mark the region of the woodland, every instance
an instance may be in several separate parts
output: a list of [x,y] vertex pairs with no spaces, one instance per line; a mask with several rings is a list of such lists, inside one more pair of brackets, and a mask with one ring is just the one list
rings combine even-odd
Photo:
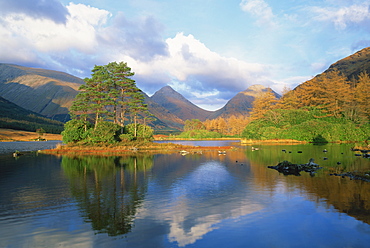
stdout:
[[233,116],[229,118],[219,118],[202,122],[198,120],[190,120],[185,122],[184,132],[178,136],[185,138],[214,138],[234,136],[254,140],[291,139],[301,141],[322,143],[327,142],[350,141],[364,141],[370,139],[370,76],[365,72],[361,73],[356,79],[349,80],[337,70],[333,70],[318,76],[302,84],[293,90],[286,89],[280,100],[270,91],[265,92],[256,97],[252,105],[251,113],[247,116]]

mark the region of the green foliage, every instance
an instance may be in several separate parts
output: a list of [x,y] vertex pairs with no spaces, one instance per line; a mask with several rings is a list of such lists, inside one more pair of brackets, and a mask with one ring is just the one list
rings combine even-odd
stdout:
[[123,126],[129,116],[136,124],[139,114],[147,114],[147,107],[144,103],[144,96],[141,90],[137,88],[134,80],[130,79],[134,74],[126,63],[120,62],[121,63],[113,62],[107,65],[101,66],[96,66],[93,68],[91,78],[85,78],[85,84],[80,87],[81,92],[76,97],[70,109],[72,118],[84,119],[94,121],[94,129],[97,125],[100,119],[106,120],[110,120]]
[[72,143],[76,143],[78,142],[86,139],[88,135],[88,131],[91,127],[91,123],[81,120],[74,119],[72,120],[67,122],[64,126],[64,131],[62,132],[63,142],[67,144]]
[[352,141],[357,141],[366,140],[369,132],[369,125],[356,126],[356,124],[344,118],[327,117],[319,110],[315,108],[309,108],[311,109],[286,110],[278,109],[267,112],[264,117],[251,122],[246,127],[243,131],[242,137],[249,139],[261,140],[278,139],[292,139],[301,141],[314,142]]
[[61,122],[49,119],[31,111],[22,108],[0,97],[0,128],[6,128],[18,130],[22,130],[35,132],[38,129],[42,128],[47,133],[55,133],[60,134],[63,130],[63,123]]
[[122,142],[129,142],[134,140],[134,135],[129,133],[122,133],[124,134],[120,134],[119,137]]
[[[145,122],[148,118],[147,106],[144,102],[144,96],[140,89],[137,88],[134,80],[130,79],[134,74],[126,63],[120,62],[121,63],[113,62],[107,65],[94,67],[91,78],[85,78],[85,84],[80,87],[81,92],[76,97],[71,108],[71,115],[74,120],[83,120],[84,126],[83,130],[81,126],[75,127],[66,126],[66,131],[62,133],[66,135],[65,142],[68,143],[81,141],[89,143],[105,143],[109,144],[121,141],[127,142],[134,140],[151,140],[153,135],[153,129],[148,126],[139,124],[137,119],[142,116]],[[94,129],[86,128],[87,121],[94,123]],[[133,123],[125,126],[126,119],[130,119]]]
[[89,140],[90,142],[95,143],[108,143],[110,144],[115,143],[119,141],[119,133],[121,129],[121,127],[117,124],[111,122],[103,121],[99,121],[96,126],[95,128],[90,131]]
[[222,136],[223,135],[217,132],[205,130],[201,129],[203,130],[195,130],[185,131],[178,135],[177,137],[180,138],[193,138],[197,139],[210,138],[221,138]]
[[123,128],[117,124],[107,121],[99,121],[95,129],[90,122],[82,120],[77,119],[73,119],[65,124],[65,129],[62,133],[63,138],[63,142],[67,144],[74,143],[88,143],[97,144],[95,143],[113,144],[121,141],[123,142],[127,142],[135,140],[149,140],[149,141],[153,139],[153,129],[148,126],[140,124],[136,124],[137,128],[137,138],[134,135],[135,124],[129,124]]
[[[123,135],[121,134],[120,138],[124,141],[122,138],[133,140],[152,140],[154,131],[151,127],[147,126],[148,125],[137,124],[131,123],[133,124],[129,124],[124,127],[124,133]],[[135,126],[136,128],[136,138],[135,135]]]
[[198,119],[193,119],[189,120],[186,120],[184,124],[184,131],[198,130],[202,130],[206,128],[205,127],[203,123]]

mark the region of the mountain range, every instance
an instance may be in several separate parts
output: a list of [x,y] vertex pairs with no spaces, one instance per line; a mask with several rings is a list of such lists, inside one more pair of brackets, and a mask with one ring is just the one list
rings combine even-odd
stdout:
[[[0,64],[0,97],[23,108],[54,120],[65,122],[69,120],[69,108],[78,92],[78,88],[85,82],[81,79],[73,76],[66,73],[43,69],[32,68],[9,64]],[[219,117],[227,117],[231,115],[246,114],[250,111],[254,99],[256,95],[269,89],[261,85],[254,85],[244,91],[239,93],[233,98],[222,108],[216,111],[211,111],[205,110],[195,105],[169,86],[163,87],[150,97],[144,93],[145,98],[145,102],[148,106],[149,112],[155,116],[155,120],[152,123],[156,130],[181,130],[186,119],[198,119],[202,121]]]
[[[50,70],[25,67],[17,65],[0,63],[0,97],[27,110],[31,111],[54,120],[65,122],[69,119],[68,110],[78,92],[80,85],[84,84],[84,80],[66,73]],[[214,111],[205,110],[197,106],[188,100],[169,86],[165,86],[156,92],[151,96],[145,94],[145,101],[148,106],[149,111],[156,117],[152,124],[156,130],[181,130],[186,119],[198,119],[202,121],[222,117],[226,118],[232,115],[248,114],[251,110],[253,101],[257,95],[270,89],[261,85],[252,85],[247,89],[237,94],[226,103],[221,109]],[[363,71],[370,72],[370,47],[361,50],[331,65],[324,73],[336,69],[338,70],[350,79],[357,76]],[[277,98],[281,97],[275,92],[273,92]]]

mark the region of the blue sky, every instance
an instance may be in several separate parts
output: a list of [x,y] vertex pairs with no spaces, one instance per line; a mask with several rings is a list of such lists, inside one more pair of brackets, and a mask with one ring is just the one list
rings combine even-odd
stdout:
[[223,106],[230,98],[254,84],[263,84],[280,93],[284,87],[292,88],[327,69],[329,65],[363,48],[370,46],[370,0],[283,0],[279,1],[267,0],[127,0],[78,0],[74,1],[66,0],[0,0],[0,62],[64,71],[79,77],[88,77],[94,65],[103,65],[113,61],[126,61],[135,73],[134,78],[141,89],[150,95],[165,85],[171,86],[197,105],[212,111]]

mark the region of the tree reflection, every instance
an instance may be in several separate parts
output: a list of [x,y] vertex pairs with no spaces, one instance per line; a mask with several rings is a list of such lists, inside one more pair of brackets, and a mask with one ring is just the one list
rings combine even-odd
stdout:
[[[256,184],[263,186],[273,192],[279,187],[283,185],[286,190],[293,191],[298,188],[309,199],[316,202],[325,202],[328,208],[332,206],[338,210],[366,223],[370,225],[370,183],[358,180],[354,180],[328,175],[331,173],[341,173],[345,171],[369,171],[370,167],[369,161],[361,157],[355,157],[348,145],[343,146],[339,145],[327,146],[329,152],[323,152],[323,148],[312,145],[306,145],[302,146],[263,146],[257,153],[246,149],[246,155],[250,161]],[[284,176],[274,170],[266,169],[267,166],[274,165],[281,161],[286,160],[295,163],[306,163],[309,158],[315,158],[315,162],[324,168],[318,171],[314,179],[310,177],[308,173],[302,173],[302,177],[290,176]],[[300,149],[304,153],[297,153]],[[341,162],[339,165],[337,161]]]
[[137,208],[141,205],[147,190],[147,184],[145,176],[145,172],[153,166],[153,155],[143,155],[141,156],[131,156],[123,157],[113,156],[109,157],[93,156],[63,157],[61,163],[64,172],[70,180],[70,189],[72,194],[76,199],[82,211],[82,215],[87,222],[91,222],[92,228],[99,233],[108,233],[109,236],[115,236],[125,234],[131,231]]

